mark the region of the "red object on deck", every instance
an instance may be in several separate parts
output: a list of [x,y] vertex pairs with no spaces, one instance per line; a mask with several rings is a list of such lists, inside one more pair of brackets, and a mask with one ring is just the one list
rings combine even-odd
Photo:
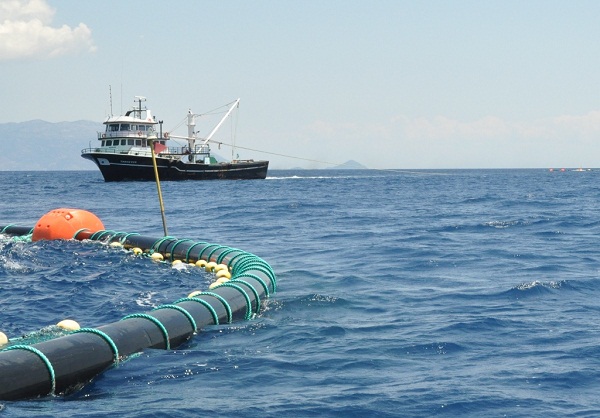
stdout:
[[158,142],[154,142],[154,152],[157,154],[159,154],[168,148],[164,145]]

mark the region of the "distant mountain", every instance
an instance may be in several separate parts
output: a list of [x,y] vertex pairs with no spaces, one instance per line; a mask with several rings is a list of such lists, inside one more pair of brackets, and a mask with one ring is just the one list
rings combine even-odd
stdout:
[[25,122],[0,124],[0,171],[31,170],[91,170],[96,169],[95,165],[89,161],[81,158],[81,150],[97,144],[97,132],[104,131],[102,123],[81,120],[73,122],[65,122],[53,123],[40,120],[33,120]]
[[[32,120],[19,123],[8,123],[0,124],[0,171],[45,171],[68,170],[98,170],[92,162],[81,157],[81,149],[88,148],[98,145],[97,133],[105,131],[102,123],[83,120],[71,122],[63,122],[53,123],[40,120]],[[352,159],[342,164],[327,169],[364,169],[368,168]],[[213,154],[219,161],[226,160],[219,155]]]
[[329,167],[328,169],[345,169],[343,170],[350,169],[367,169],[367,167],[353,160],[350,160],[344,163],[333,167]]

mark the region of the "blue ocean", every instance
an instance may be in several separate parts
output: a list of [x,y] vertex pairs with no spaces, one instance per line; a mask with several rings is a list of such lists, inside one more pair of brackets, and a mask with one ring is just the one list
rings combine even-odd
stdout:
[[[431,416],[600,417],[600,171],[516,170],[318,170],[270,171],[267,180],[162,182],[168,235],[240,248],[267,260],[277,275],[277,292],[270,297],[260,315],[250,320],[208,327],[183,345],[171,350],[149,349],[110,369],[73,394],[0,403],[0,416],[239,417],[427,417]],[[12,338],[36,334],[68,317],[87,327],[97,327],[171,302],[208,286],[207,272],[193,267],[178,268],[95,242],[65,241],[21,242],[3,234],[0,238],[0,330]],[[0,172],[3,196],[0,202],[0,225],[33,226],[43,214],[60,207],[84,209],[96,214],[108,229],[162,237],[163,228],[155,183],[105,183],[97,171],[65,172]]]

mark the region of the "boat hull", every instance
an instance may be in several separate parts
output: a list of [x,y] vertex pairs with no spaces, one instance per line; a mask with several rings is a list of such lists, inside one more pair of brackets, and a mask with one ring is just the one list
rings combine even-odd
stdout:
[[[239,161],[213,164],[193,163],[187,163],[178,159],[174,159],[157,156],[156,161],[160,181],[203,180],[236,180],[265,179],[268,171],[268,161]],[[154,169],[151,157],[127,154],[122,154],[95,152],[82,153],[82,157],[93,161],[98,167],[106,182],[129,181],[155,181]]]

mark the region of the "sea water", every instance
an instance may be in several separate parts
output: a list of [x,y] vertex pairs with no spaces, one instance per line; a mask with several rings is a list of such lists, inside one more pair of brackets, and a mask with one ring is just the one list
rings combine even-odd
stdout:
[[[88,416],[403,417],[442,416],[579,417],[600,415],[600,221],[600,171],[552,171],[538,170],[338,171],[271,171],[265,181],[193,181],[161,183],[169,236],[218,243],[252,252],[271,264],[278,277],[278,289],[259,316],[249,321],[207,327],[183,346],[170,350],[147,350],[100,375],[82,389],[70,395],[0,403],[1,416]],[[73,241],[19,242],[0,236],[0,330],[12,337],[27,336],[69,317],[88,327],[97,327],[175,300],[195,290],[205,290],[210,280],[202,270],[157,263],[98,243]],[[0,172],[3,189],[0,205],[0,224],[32,226],[43,214],[64,206],[92,211],[103,221],[106,229],[160,237],[163,230],[155,183],[105,183],[96,171],[77,172]]]

